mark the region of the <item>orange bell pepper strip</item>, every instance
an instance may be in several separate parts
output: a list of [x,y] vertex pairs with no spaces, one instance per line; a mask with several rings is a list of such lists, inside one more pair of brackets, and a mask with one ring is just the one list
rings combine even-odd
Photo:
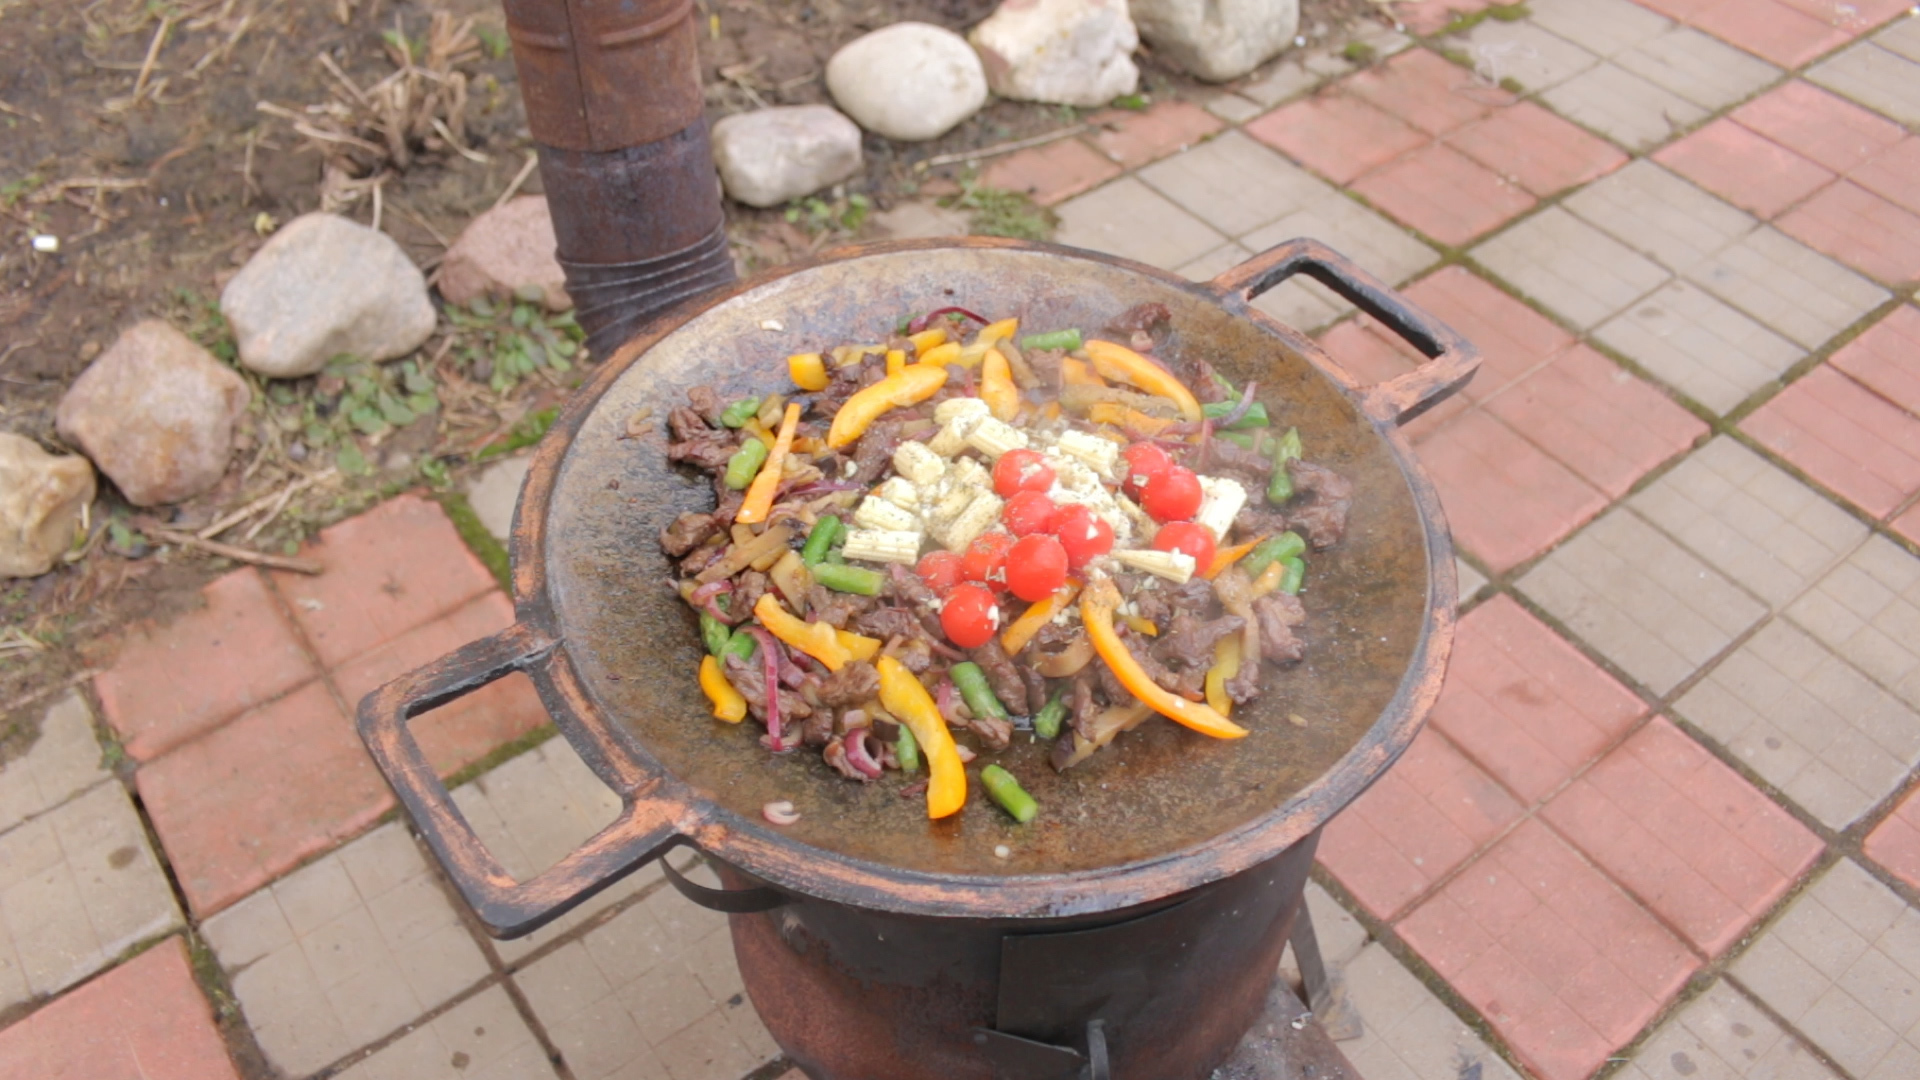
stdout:
[[1149,360],[1130,349],[1112,342],[1090,339],[1083,346],[1096,372],[1109,379],[1123,382],[1147,393],[1174,401],[1186,421],[1196,423],[1203,419],[1202,407],[1192,393],[1173,376]]
[[835,628],[824,622],[806,622],[787,612],[770,592],[761,596],[753,609],[758,622],[781,641],[821,662],[831,671],[838,671],[853,658],[850,650],[839,641]]
[[1239,634],[1231,634],[1218,640],[1215,647],[1215,663],[1207,672],[1204,683],[1207,704],[1223,716],[1230,716],[1233,702],[1225,687],[1226,682],[1238,674],[1242,653],[1243,637]]
[[1267,534],[1241,544],[1218,550],[1209,566],[1205,569],[1201,576],[1210,580],[1251,552],[1257,546],[1269,538]]
[[778,486],[784,475],[786,460],[792,445],[801,414],[801,407],[796,403],[790,403],[786,407],[780,428],[767,458],[749,488],[745,499],[735,519],[737,523],[752,524],[764,521],[771,509]]
[[800,389],[812,392],[823,390],[829,385],[830,379],[823,357],[818,353],[802,353],[789,356],[787,362],[791,379]]
[[1091,366],[1086,362],[1070,356],[1061,359],[1062,383],[1066,385],[1081,385],[1097,387],[1107,387],[1108,383],[1092,370]]
[[884,643],[876,638],[861,635],[845,630],[837,630],[835,636],[841,647],[847,650],[850,659],[857,661],[871,660]]
[[1176,422],[1166,418],[1150,416],[1130,407],[1111,402],[1097,402],[1088,407],[1088,419],[1093,422],[1109,424],[1127,431],[1154,437]]
[[947,343],[948,337],[946,328],[936,326],[916,334],[909,335],[908,340],[912,343],[915,355],[923,358],[929,350]]
[[1276,560],[1265,568],[1252,584],[1250,595],[1254,600],[1266,595],[1278,588],[1285,576],[1285,567],[1283,561]]
[[950,363],[956,362],[961,352],[961,346],[955,342],[948,342],[933,347],[919,354],[917,363],[942,367]]
[[828,434],[828,447],[838,449],[855,442],[875,419],[894,408],[910,406],[925,400],[941,388],[949,378],[945,367],[915,364],[855,393],[836,412]]
[[963,348],[953,362],[970,369],[981,363],[989,349],[1001,341],[1011,339],[1018,330],[1018,318],[1003,320],[984,326],[970,343]]
[[1051,595],[1034,603],[1002,632],[1000,644],[1009,657],[1018,654],[1050,620],[1074,600],[1081,586],[1080,582],[1070,579]]
[[1136,615],[1127,614],[1121,616],[1122,621],[1133,630],[1145,636],[1157,636],[1158,632],[1157,624],[1152,621]]
[[730,723],[739,723],[747,715],[747,704],[744,698],[726,677],[715,657],[708,655],[703,657],[699,669],[699,684],[713,705],[712,713],[714,717]]
[[994,418],[1004,422],[1012,422],[1019,412],[1021,403],[1020,394],[1012,379],[1010,364],[998,348],[989,348],[982,363],[979,397],[987,403]]
[[906,354],[904,350],[889,350],[885,355],[886,372],[888,376],[898,375],[906,367]]
[[940,819],[958,812],[966,801],[967,783],[964,767],[949,729],[936,704],[916,676],[891,656],[881,656],[877,662],[880,684],[880,700],[884,708],[912,731],[928,764],[930,776],[927,792],[927,814],[930,819]]
[[1082,594],[1080,604],[1082,618],[1095,651],[1130,693],[1157,712],[1193,730],[1216,738],[1229,739],[1244,737],[1249,733],[1206,704],[1193,702],[1169,692],[1154,682],[1122,642],[1114,628],[1114,615],[1120,604],[1119,592],[1110,579],[1102,578],[1089,584]]

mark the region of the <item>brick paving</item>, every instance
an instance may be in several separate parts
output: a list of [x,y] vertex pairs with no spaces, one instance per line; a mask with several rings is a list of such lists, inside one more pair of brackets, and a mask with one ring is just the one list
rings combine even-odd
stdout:
[[[1521,12],[1482,0],[1396,5],[1407,33],[1367,29],[1371,62],[1306,49],[1209,95],[1093,114],[1081,135],[985,161],[985,182],[1026,192],[1061,215],[1059,238],[1203,280],[1292,235],[1325,239],[1479,344],[1485,363],[1471,388],[1407,429],[1445,504],[1458,548],[1463,610],[1450,673],[1427,728],[1395,768],[1328,829],[1308,903],[1364,1026],[1344,1048],[1368,1080],[1903,1080],[1920,1075],[1920,283],[1920,25],[1901,0],[1534,0]],[[723,920],[685,903],[650,866],[528,939],[487,940],[403,821],[351,728],[353,704],[381,682],[511,622],[511,606],[432,500],[407,494],[326,531],[308,548],[322,576],[236,571],[207,586],[202,606],[164,625],[130,627],[90,685],[44,700],[40,739],[0,770],[0,1078],[238,1076],[258,1062],[275,1076],[731,1080],[784,1068],[739,985]],[[536,875],[615,817],[619,803],[548,725],[526,679],[517,676],[415,722],[436,769],[464,774],[454,802],[511,874]],[[1257,300],[1368,382],[1411,371],[1419,355],[1320,285],[1292,282]],[[468,491],[481,522],[505,536],[525,459],[492,465]],[[911,202],[878,217],[904,234],[940,236],[959,225],[953,212]],[[1492,16],[1442,36],[1457,12]]]

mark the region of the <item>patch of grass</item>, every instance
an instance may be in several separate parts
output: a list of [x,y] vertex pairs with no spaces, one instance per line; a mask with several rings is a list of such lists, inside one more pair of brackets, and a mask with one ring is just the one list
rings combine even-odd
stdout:
[[464,543],[482,562],[504,590],[511,592],[511,563],[508,551],[488,530],[464,495],[455,491],[437,492],[437,498]]
[[1517,96],[1524,96],[1527,91],[1525,86],[1517,79],[1511,76],[1501,78],[1499,85],[1502,89]]
[[491,771],[507,761],[533,749],[554,737],[558,730],[551,724],[547,724],[517,739],[496,748],[481,758],[457,771],[445,779],[445,787],[452,790]]
[[197,933],[189,932],[186,937],[191,967],[196,980],[213,1004],[217,1021],[222,1025],[239,1020],[240,1007],[212,950]]
[[1377,51],[1371,44],[1361,41],[1352,41],[1347,44],[1342,51],[1343,57],[1350,62],[1360,66],[1370,65],[1377,57]]
[[1041,241],[1049,240],[1058,224],[1058,218],[1050,209],[1040,206],[1023,193],[979,186],[970,181],[961,194],[947,201],[945,205],[969,212],[969,229],[972,234]]
[[189,287],[178,287],[173,290],[164,311],[165,317],[185,334],[228,366],[238,368],[237,344],[216,299],[210,298]]
[[506,393],[520,382],[542,370],[563,373],[571,370],[585,336],[570,311],[549,315],[539,305],[535,289],[508,304],[498,305],[486,297],[477,298],[467,309],[449,305],[445,313],[463,338],[456,353],[470,377],[487,383],[495,393]]
[[344,354],[328,362],[308,395],[287,383],[275,380],[266,387],[267,401],[286,410],[310,450],[335,448],[335,467],[348,476],[366,476],[373,470],[359,444],[358,437],[381,437],[393,428],[407,427],[441,406],[434,381],[413,358],[380,366]]
[[45,177],[38,173],[31,173],[23,177],[0,185],[0,205],[10,209],[23,198],[39,188],[45,183]]
[[814,236],[824,232],[855,233],[861,228],[870,212],[871,204],[864,194],[855,193],[829,201],[813,196],[793,201],[784,211],[786,222],[799,225]]
[[1503,22],[1516,22],[1526,18],[1532,13],[1525,2],[1508,4],[1499,4],[1471,13],[1453,12],[1450,20],[1431,36],[1441,37],[1463,34],[1488,19]]
[[1152,100],[1149,95],[1142,93],[1135,93],[1115,98],[1111,104],[1113,107],[1137,112],[1144,111],[1150,107]]
[[557,417],[558,407],[550,407],[526,415],[512,427],[504,438],[481,449],[474,457],[474,463],[481,463],[535,444],[545,435]]

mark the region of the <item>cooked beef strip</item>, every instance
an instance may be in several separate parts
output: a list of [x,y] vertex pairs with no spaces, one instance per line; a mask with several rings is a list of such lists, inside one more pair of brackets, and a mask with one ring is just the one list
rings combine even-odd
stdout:
[[894,657],[906,668],[917,676],[921,676],[933,668],[934,655],[927,641],[922,636],[896,638],[889,642],[886,652]]
[[1122,627],[1119,632],[1119,638],[1152,682],[1173,693],[1184,693],[1190,690],[1197,691],[1204,678],[1204,668],[1190,681],[1185,672],[1170,667],[1155,657],[1152,651],[1153,640],[1136,632],[1129,627]]
[[917,574],[898,564],[890,564],[886,593],[916,608],[926,609],[938,607],[938,595]]
[[[747,702],[753,715],[764,723],[765,717],[766,693],[763,660],[756,654],[752,660],[744,661],[736,657],[729,657],[726,663],[728,681],[736,688]],[[778,696],[783,726],[803,720],[813,714],[814,710],[801,695],[790,690],[780,688]]]
[[675,407],[669,412],[668,425],[671,442],[681,442],[696,439],[715,433],[719,425],[710,425],[695,409],[684,407]]
[[837,629],[846,629],[850,621],[857,615],[874,609],[878,602],[875,598],[829,590],[815,583],[808,590],[809,619],[816,621],[823,621]]
[[1288,513],[1289,525],[1304,534],[1315,550],[1322,550],[1338,543],[1344,534],[1353,490],[1351,482],[1330,469],[1300,460],[1288,461],[1288,468],[1295,487],[1295,500]]
[[1176,374],[1183,376],[1185,384],[1201,404],[1215,403],[1227,400],[1227,393],[1215,380],[1212,365],[1203,359],[1191,358],[1179,366],[1183,369]]
[[1013,730],[1010,721],[987,717],[976,717],[969,721],[968,729],[984,749],[991,751],[1005,750],[1010,744]]
[[688,577],[696,575],[712,563],[722,557],[727,548],[726,543],[715,543],[694,548],[679,564],[682,575]]
[[815,711],[801,722],[801,736],[803,744],[810,747],[825,747],[834,736],[834,719],[830,710],[821,709]]
[[1064,350],[1054,349],[1036,349],[1024,352],[1027,362],[1033,370],[1042,387],[1056,391],[1061,384],[1062,370],[1061,362],[1065,355]]
[[1091,722],[1102,710],[1102,706],[1096,701],[1094,691],[1097,680],[1091,669],[1094,665],[1090,665],[1074,677],[1070,685],[1070,721],[1072,729],[1088,739],[1092,737]]
[[1302,625],[1306,618],[1305,609],[1298,597],[1290,594],[1276,591],[1268,594],[1263,600],[1274,610],[1275,615],[1262,617],[1278,617],[1289,627]]
[[1269,508],[1265,501],[1264,490],[1249,493],[1249,502],[1235,517],[1234,528],[1237,535],[1236,539],[1242,541],[1264,536],[1271,536],[1287,530],[1290,526],[1286,512],[1282,510]]
[[1174,616],[1186,615],[1198,617],[1208,614],[1214,601],[1213,589],[1210,580],[1195,577],[1183,585],[1162,587],[1161,591],[1170,605]]
[[1262,652],[1265,659],[1276,662],[1296,662],[1304,655],[1304,644],[1294,635],[1287,607],[1280,599],[1293,600],[1290,596],[1276,592],[1255,600],[1253,606],[1262,642]]
[[714,475],[712,484],[716,497],[716,507],[712,515],[722,523],[734,521],[745,499],[745,490],[732,490],[725,485],[723,471]]
[[822,704],[837,707],[857,706],[877,696],[879,687],[879,676],[873,664],[862,661],[854,661],[846,664],[838,671],[828,675],[817,691],[817,695]]
[[852,620],[852,628],[858,633],[885,641],[896,637],[907,638],[917,637],[923,629],[915,613],[901,607],[883,606],[856,614]]
[[1164,339],[1172,318],[1170,310],[1163,304],[1155,302],[1145,302],[1128,309],[1109,323],[1105,330],[1118,338],[1130,341],[1135,333],[1145,333],[1153,340]]
[[1203,622],[1191,614],[1182,613],[1174,617],[1170,625],[1152,645],[1151,654],[1155,660],[1186,670],[1198,669],[1203,673],[1214,663],[1214,647],[1219,640],[1240,630],[1244,625],[1244,620],[1233,615]]
[[1125,687],[1118,677],[1102,659],[1096,658],[1087,665],[1094,672],[1096,684],[1109,705],[1119,705],[1134,700],[1134,696]]
[[722,427],[720,418],[725,406],[718,393],[712,386],[700,385],[689,389],[686,395],[690,406],[706,423],[716,428]]
[[721,531],[721,523],[711,514],[687,512],[681,514],[671,523],[660,531],[660,544],[670,557],[680,558]]
[[675,409],[670,422],[677,434],[681,426],[679,422],[683,416],[693,424],[686,436],[668,445],[668,456],[670,460],[694,465],[711,472],[724,472],[728,461],[738,448],[739,438],[732,432],[710,429],[690,409]]
[[852,476],[837,479],[849,479],[868,486],[877,484],[891,464],[892,455],[901,442],[899,421],[879,421],[870,425],[855,445],[854,458],[856,469]]
[[990,689],[1010,714],[1022,716],[1030,714],[1026,685],[1012,660],[1004,651],[997,638],[990,638],[986,644],[972,650],[971,658],[982,670]]
[[1044,707],[1049,699],[1045,678],[1030,666],[1016,661],[1014,666],[1025,686],[1030,713],[1036,713]]
[[[1193,467],[1198,471],[1214,475],[1227,474],[1241,481],[1244,486],[1256,485],[1263,490],[1271,474],[1272,468],[1271,458],[1224,439],[1209,439],[1204,461]],[[1249,492],[1250,500],[1263,494],[1250,488]]]
[[760,598],[770,587],[770,581],[765,573],[748,569],[735,578],[735,589],[728,603],[728,612],[745,614],[752,611]]

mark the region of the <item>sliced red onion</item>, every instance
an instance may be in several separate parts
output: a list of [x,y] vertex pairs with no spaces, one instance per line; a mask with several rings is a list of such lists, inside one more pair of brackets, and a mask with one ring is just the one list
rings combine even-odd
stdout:
[[869,779],[877,779],[884,773],[883,767],[873,754],[867,743],[872,734],[867,729],[854,729],[844,739],[847,761],[859,773]]
[[762,744],[777,753],[793,749],[783,738],[783,728],[778,695],[780,686],[780,667],[779,642],[764,627],[754,626],[748,629],[757,642],[762,659],[765,694],[765,719],[767,735]]
[[740,616],[730,614],[717,604],[717,597],[734,592],[734,585],[730,579],[724,579],[699,586],[688,597],[689,604],[727,625],[734,625]]
[[936,689],[935,695],[937,707],[943,718],[950,726],[965,726],[965,721],[960,718],[958,711],[959,704],[957,699],[956,688],[950,679],[943,679]]
[[806,499],[819,495],[850,491],[863,490],[863,485],[850,481],[837,481],[819,480],[794,489],[786,493],[788,497]]
[[956,744],[955,749],[960,761],[964,764],[970,763],[976,759],[977,755],[969,748],[963,745]]
[[1240,400],[1232,410],[1225,416],[1215,421],[1216,426],[1223,429],[1230,428],[1245,416],[1250,409],[1253,402],[1257,384],[1251,381],[1246,385]]
[[791,801],[783,800],[767,802],[763,807],[762,813],[764,818],[773,825],[785,827],[795,823],[801,818]]
[[917,334],[927,329],[936,319],[949,314],[959,314],[984,326],[990,324],[988,320],[963,307],[951,306],[937,309],[917,317],[910,322],[908,329],[910,334]]

